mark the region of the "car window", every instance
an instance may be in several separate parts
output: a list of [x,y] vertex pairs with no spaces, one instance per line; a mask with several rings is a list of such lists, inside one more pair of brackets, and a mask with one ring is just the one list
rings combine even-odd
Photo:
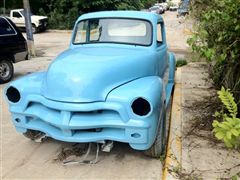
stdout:
[[5,35],[15,35],[16,33],[16,32],[6,19],[2,18],[0,18],[0,36]]
[[157,10],[159,8],[157,7],[153,7],[149,9],[153,10]]
[[13,12],[13,17],[19,18],[22,17],[20,13],[18,12]]
[[109,18],[103,18],[101,19],[92,19],[86,20],[79,22],[75,31],[75,36],[73,40],[73,44],[92,43],[120,43],[127,44],[142,45],[149,46],[152,42],[152,26],[148,21],[135,19],[131,19]]
[[157,26],[157,41],[158,45],[161,45],[163,40],[162,37],[162,28],[161,23],[158,23]]
[[86,37],[88,25],[88,21],[83,21],[83,22],[78,24],[77,30],[75,38],[75,42],[78,43],[85,43],[87,40],[87,35]]

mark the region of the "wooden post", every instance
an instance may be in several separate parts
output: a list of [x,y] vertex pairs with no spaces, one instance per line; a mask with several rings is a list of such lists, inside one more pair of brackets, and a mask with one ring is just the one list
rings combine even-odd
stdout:
[[33,34],[32,30],[31,15],[29,0],[23,0],[24,10],[25,24],[27,37],[27,41],[29,54],[30,56],[34,57],[36,56],[34,42]]

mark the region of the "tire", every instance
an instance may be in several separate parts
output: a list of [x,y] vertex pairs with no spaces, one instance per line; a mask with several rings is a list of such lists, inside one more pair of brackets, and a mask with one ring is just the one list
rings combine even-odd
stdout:
[[41,29],[41,32],[44,32],[48,29],[45,27]]
[[37,28],[33,23],[32,25],[32,33],[35,34],[38,32]]
[[159,158],[161,155],[165,153],[166,145],[166,140],[165,136],[166,132],[165,133],[166,129],[165,127],[166,119],[166,113],[164,109],[164,112],[163,119],[161,119],[161,121],[158,127],[157,132],[156,138],[155,141],[152,146],[148,149],[144,151],[144,154],[151,157],[155,158]]
[[12,63],[11,60],[7,59],[5,60],[0,60],[0,84],[6,83],[10,81],[13,77],[14,72],[14,68]]
[[166,127],[165,125],[166,129],[165,127],[166,131],[165,132],[166,142],[168,142],[169,134],[170,125],[171,119],[171,114],[172,108],[173,96],[174,88],[173,86],[172,93],[170,99],[169,105],[166,110]]
[[25,137],[34,141],[44,134],[43,132],[34,130],[28,130],[26,131],[28,132],[22,134],[25,136]]
[[161,121],[160,126],[159,124],[157,135],[154,143],[148,150],[144,151],[144,154],[151,157],[155,158],[159,158],[161,155],[165,155],[166,154],[168,138],[169,134],[170,125],[171,111],[173,95],[172,94],[170,100],[169,104],[170,103],[166,110],[164,112],[164,117]]

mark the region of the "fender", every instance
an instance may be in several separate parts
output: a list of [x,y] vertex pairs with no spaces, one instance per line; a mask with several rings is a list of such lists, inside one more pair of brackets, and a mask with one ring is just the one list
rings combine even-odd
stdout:
[[[163,80],[157,76],[148,76],[150,77],[146,77],[135,80],[121,86],[113,90],[108,94],[106,102],[107,101],[120,102],[126,107],[131,119],[142,119],[142,120],[146,119],[146,121],[153,121],[149,131],[149,142],[147,146],[147,147],[151,147],[152,143],[153,144],[157,134],[157,128],[162,119],[163,119],[165,111],[165,107],[164,103],[166,102],[165,88],[164,87]],[[134,100],[135,100],[140,97],[146,99],[151,105],[151,113],[148,115],[143,117],[135,115],[132,110],[131,106]],[[130,146],[136,149],[142,149],[141,144],[130,144]]]
[[170,98],[174,88],[175,78],[175,73],[176,63],[176,59],[173,53],[169,52],[169,75],[168,82],[166,86],[166,109],[170,103],[168,102],[170,102]]
[[[44,75],[45,77],[45,72],[40,72],[36,73],[30,74],[24,77],[18,79],[8,84],[4,89],[4,93],[6,96],[6,92],[9,87],[12,87],[17,88],[20,93],[21,97],[20,101],[17,103],[20,104],[27,95],[32,94],[41,94],[41,86]],[[12,103],[8,101],[11,105]]]
[[169,68],[170,66],[169,75],[169,79],[168,83],[174,83],[175,75],[176,61],[175,55],[171,52],[169,52]]

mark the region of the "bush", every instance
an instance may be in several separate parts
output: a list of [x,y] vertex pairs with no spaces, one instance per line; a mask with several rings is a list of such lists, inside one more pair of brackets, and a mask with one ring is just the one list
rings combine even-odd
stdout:
[[216,111],[215,116],[218,120],[214,120],[213,125],[214,129],[213,132],[214,132],[217,139],[224,141],[225,145],[230,148],[236,147],[234,148],[240,147],[240,118],[236,117],[238,113],[237,105],[234,100],[232,93],[230,93],[228,89],[226,90],[222,87],[221,91],[218,92],[219,97],[224,105],[227,111],[227,114],[223,109],[221,112],[217,112]]
[[194,28],[194,33],[192,37],[188,39],[188,43],[191,47],[193,51],[197,52],[202,57],[206,58],[211,66],[210,76],[213,80],[216,86],[216,87],[220,88],[222,86],[231,89],[234,95],[236,102],[240,102],[240,36],[240,20],[239,15],[240,11],[239,0],[196,0],[192,2],[192,15],[196,20]]
[[187,65],[187,60],[185,59],[178,59],[176,63],[176,67],[181,67],[185,65]]

